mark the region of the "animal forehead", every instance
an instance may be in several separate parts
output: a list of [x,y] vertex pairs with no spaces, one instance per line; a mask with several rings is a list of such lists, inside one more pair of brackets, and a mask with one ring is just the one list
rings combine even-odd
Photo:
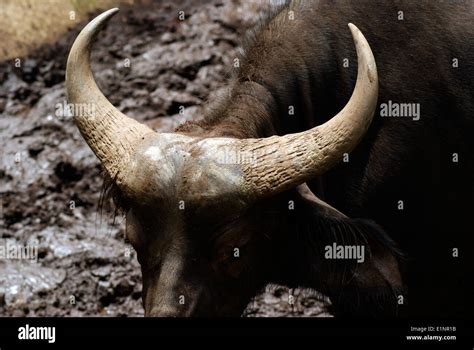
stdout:
[[141,160],[149,170],[146,174],[152,174],[154,183],[159,185],[155,186],[165,191],[161,194],[173,197],[178,197],[184,200],[196,200],[215,199],[237,193],[243,182],[243,176],[240,164],[241,160],[238,155],[239,150],[237,140],[228,138],[199,138],[176,134],[164,133],[143,145]]
[[163,162],[163,166],[172,166],[176,173],[183,167],[190,165],[196,165],[205,166],[207,162],[221,164],[223,170],[230,165],[237,165],[238,160],[233,161],[231,155],[239,152],[237,141],[229,138],[199,138],[176,134],[163,133],[146,144],[143,148],[143,154],[153,163],[158,163]]
[[238,146],[236,140],[228,138],[204,138],[192,137],[179,134],[163,133],[160,136],[154,139],[146,146],[145,153],[150,159],[156,161],[161,160],[165,157],[172,159],[181,156],[176,159],[186,158],[192,154],[195,158],[200,155],[210,159],[215,158],[221,158],[221,153],[230,151]]

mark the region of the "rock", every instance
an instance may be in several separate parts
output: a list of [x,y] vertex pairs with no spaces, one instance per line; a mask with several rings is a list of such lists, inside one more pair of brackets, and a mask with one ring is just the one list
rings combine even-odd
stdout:
[[100,280],[104,280],[111,275],[111,267],[110,265],[106,265],[98,268],[92,271],[91,272],[92,275],[99,278]]
[[24,100],[28,97],[31,92],[31,91],[28,85],[24,81],[18,80],[13,80],[9,90],[9,97],[16,100]]
[[97,283],[96,295],[99,299],[102,305],[105,306],[109,305],[114,299],[113,292],[111,285],[109,281],[99,281],[98,285]]
[[38,140],[30,145],[28,148],[29,155],[32,157],[35,157],[44,150],[44,143]]
[[28,83],[31,83],[36,80],[37,75],[38,71],[38,65],[37,60],[29,58],[29,59],[24,60],[22,64],[22,67],[18,69],[19,74],[24,81]]
[[120,297],[126,296],[130,295],[133,291],[135,286],[135,283],[131,281],[128,277],[123,277],[117,281],[113,282],[114,295]]
[[6,306],[17,305],[21,305],[28,302],[36,293],[50,291],[54,289],[63,282],[66,276],[65,270],[61,269],[48,268],[40,266],[38,263],[30,262],[20,262],[7,260],[5,263],[0,264],[0,284],[4,292],[4,298]]

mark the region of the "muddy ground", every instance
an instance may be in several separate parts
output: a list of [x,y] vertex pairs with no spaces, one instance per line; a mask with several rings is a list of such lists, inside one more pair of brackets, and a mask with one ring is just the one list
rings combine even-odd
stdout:
[[[66,103],[64,84],[64,73],[68,51],[84,22],[66,33],[56,44],[44,46],[25,57],[0,63],[0,245],[15,245],[38,247],[38,261],[7,259],[0,260],[0,315],[17,316],[83,316],[87,315],[142,316],[140,271],[133,248],[125,241],[123,217],[114,217],[114,208],[106,203],[102,213],[98,208],[103,183],[100,166],[62,106]],[[207,102],[225,91],[225,82],[244,34],[272,4],[262,1],[234,0],[175,0],[122,6],[121,11],[101,33],[93,51],[93,71],[100,87],[113,104],[127,114],[160,130],[170,130],[183,121],[202,116]],[[270,286],[249,304],[245,316],[328,316],[320,296],[312,290],[290,290],[280,286]],[[178,11],[185,11],[185,21],[178,19]],[[185,108],[183,114],[179,113],[181,105]]]

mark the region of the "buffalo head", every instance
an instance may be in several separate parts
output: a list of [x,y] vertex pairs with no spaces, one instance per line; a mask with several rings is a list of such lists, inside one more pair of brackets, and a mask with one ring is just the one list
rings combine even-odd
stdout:
[[358,78],[352,97],[342,111],[326,123],[304,132],[265,138],[242,139],[185,133],[158,133],[123,114],[110,103],[97,86],[90,68],[90,52],[93,41],[98,32],[118,10],[112,9],[98,16],[83,29],[73,45],[67,62],[66,83],[68,99],[71,104],[94,104],[93,112],[83,115],[75,115],[75,122],[87,143],[99,159],[108,175],[114,182],[126,206],[127,236],[136,250],[143,274],[143,301],[146,315],[170,316],[191,315],[239,315],[252,296],[268,282],[287,282],[298,277],[299,271],[291,271],[287,263],[299,253],[291,249],[291,242],[300,239],[296,231],[304,213],[284,214],[290,200],[303,201],[305,196],[296,197],[304,183],[322,174],[339,162],[343,154],[353,150],[367,131],[375,110],[378,91],[378,80],[376,66],[370,47],[361,32],[353,24],[349,25],[356,46],[358,58]]

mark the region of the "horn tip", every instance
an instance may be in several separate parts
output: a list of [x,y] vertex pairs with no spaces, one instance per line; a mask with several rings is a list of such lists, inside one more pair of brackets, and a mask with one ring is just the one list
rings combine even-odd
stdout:
[[119,12],[119,8],[113,8],[104,12],[98,16],[92,21],[90,22],[90,26],[95,32],[95,30],[99,30],[106,22],[118,12]]
[[348,26],[354,38],[357,34],[361,33],[357,26],[356,26],[352,23],[348,23]]
[[119,8],[112,8],[104,12],[99,16],[97,17],[100,17],[105,20],[107,20],[112,17],[118,12],[119,12]]
[[114,14],[118,12],[119,12],[119,8],[115,7],[115,8],[110,9],[107,11],[105,12],[107,13]]

